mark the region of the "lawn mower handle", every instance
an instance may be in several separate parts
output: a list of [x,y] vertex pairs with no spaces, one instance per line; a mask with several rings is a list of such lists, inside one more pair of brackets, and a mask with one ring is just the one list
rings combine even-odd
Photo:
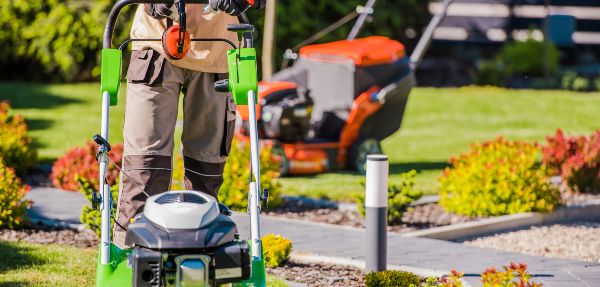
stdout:
[[[175,1],[171,0],[121,0],[114,5],[109,15],[105,28],[103,40],[103,48],[113,48],[112,41],[114,30],[118,17],[123,8],[129,5],[138,4],[171,4]],[[241,13],[238,17],[238,21],[243,24],[249,24],[249,21],[245,13]],[[252,39],[248,32],[244,34],[244,39],[246,47],[250,47],[252,44]],[[207,4],[208,0],[186,0],[186,4]]]

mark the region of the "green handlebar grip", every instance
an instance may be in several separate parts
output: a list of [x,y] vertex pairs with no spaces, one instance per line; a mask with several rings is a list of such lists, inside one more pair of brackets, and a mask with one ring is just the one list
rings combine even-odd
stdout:
[[105,92],[109,92],[110,96],[110,105],[112,106],[117,105],[118,101],[118,97],[119,89],[121,78],[122,56],[122,51],[118,49],[112,49],[106,48],[102,50],[101,73],[101,94]]
[[239,50],[235,49],[227,51],[228,61],[229,83],[229,90],[232,94],[237,105],[248,105],[248,92],[252,89],[255,93],[255,97],[258,98],[257,62],[256,61],[256,50],[253,48],[240,48]]

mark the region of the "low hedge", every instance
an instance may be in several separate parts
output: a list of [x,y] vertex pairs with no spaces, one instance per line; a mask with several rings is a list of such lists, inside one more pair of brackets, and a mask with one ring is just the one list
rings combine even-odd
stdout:
[[16,175],[13,169],[4,164],[2,158],[0,158],[0,228],[7,228],[12,229],[21,226],[26,220],[26,208],[29,202],[23,199],[25,195],[28,191],[29,187],[22,184],[20,179]]
[[5,166],[11,167],[19,174],[25,173],[27,169],[34,165],[37,159],[37,152],[32,143],[32,138],[27,135],[28,129],[24,117],[20,115],[12,115],[10,112],[10,104],[5,101],[0,103],[0,155],[2,155]]
[[443,174],[440,178],[440,204],[448,211],[469,216],[496,216],[516,213],[537,211],[544,212],[552,211],[560,202],[559,190],[552,185],[549,180],[551,173],[547,166],[539,163],[537,159],[540,151],[537,145],[521,141],[511,141],[501,138],[480,144],[474,144],[469,151],[450,160],[451,166],[445,169]]

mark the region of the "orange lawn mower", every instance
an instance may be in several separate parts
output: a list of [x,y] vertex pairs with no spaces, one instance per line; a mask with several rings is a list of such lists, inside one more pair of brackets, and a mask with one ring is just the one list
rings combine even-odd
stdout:
[[[442,11],[432,19],[418,43],[411,57],[407,56],[404,45],[387,37],[377,36],[355,39],[373,8],[375,1],[370,0],[365,7],[359,7],[355,13],[358,19],[347,40],[301,47],[298,54],[292,53],[298,59],[293,66],[282,70],[274,75],[272,80],[259,83],[259,102],[257,110],[260,137],[263,144],[271,145],[274,151],[281,159],[281,175],[298,175],[317,174],[340,169],[351,169],[364,173],[367,154],[382,154],[380,142],[397,131],[400,127],[410,91],[415,85],[414,70],[432,41],[433,32],[443,18],[452,0],[445,0]],[[242,122],[235,133],[239,139],[248,140],[248,107],[238,107]]]

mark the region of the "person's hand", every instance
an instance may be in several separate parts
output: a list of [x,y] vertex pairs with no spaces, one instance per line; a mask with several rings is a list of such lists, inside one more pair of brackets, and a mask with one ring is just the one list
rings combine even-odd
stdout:
[[237,16],[243,12],[244,12],[250,7],[250,3],[246,0],[209,0],[209,4],[211,9],[215,11],[222,11],[229,14],[233,16]]
[[167,18],[167,17],[172,19],[176,21],[177,23],[178,19],[178,11],[176,5],[172,4],[145,4],[145,12],[152,17],[156,19],[161,20]]

